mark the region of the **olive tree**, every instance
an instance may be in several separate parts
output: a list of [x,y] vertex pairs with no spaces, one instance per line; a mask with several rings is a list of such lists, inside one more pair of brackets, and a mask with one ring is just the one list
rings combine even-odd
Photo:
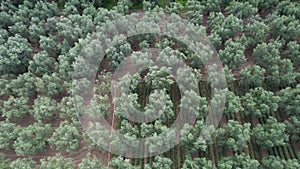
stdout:
[[39,94],[44,95],[50,97],[56,95],[58,95],[62,93],[64,89],[63,82],[60,77],[59,77],[57,73],[53,73],[49,75],[48,74],[44,74],[41,78],[37,78],[36,80],[37,92],[39,92]]
[[277,65],[280,59],[280,53],[279,49],[281,48],[282,44],[281,42],[277,41],[271,41],[268,43],[263,43],[259,44],[254,48],[253,53],[254,58],[256,63],[263,68],[265,68],[267,73],[272,73],[272,72],[268,70],[274,66],[278,66]]
[[273,156],[268,156],[270,157],[266,157],[261,160],[261,164],[260,168],[263,169],[274,169],[272,168],[281,169],[290,169],[299,168],[300,166],[300,162],[295,159],[291,159],[285,160],[279,157]]
[[22,37],[18,34],[14,36],[9,37],[6,43],[2,45],[0,45],[0,71],[1,73],[18,74],[26,72],[27,66],[28,66],[31,59],[32,48],[28,41],[24,38]]
[[5,155],[2,153],[0,153],[0,167],[3,168],[9,168],[9,166],[11,162],[11,160],[7,159]]
[[36,94],[36,88],[35,84],[36,78],[33,74],[29,72],[28,74],[28,72],[21,75],[20,75],[15,79],[11,80],[11,82],[6,86],[10,91],[11,89],[12,93],[19,97],[29,97],[27,98],[34,97]]
[[75,166],[75,161],[71,158],[61,156],[60,154],[56,154],[55,156],[50,156],[46,159],[41,159],[40,161],[41,163],[40,168],[49,169],[58,169],[56,168],[65,169],[74,169],[76,165]]
[[76,121],[78,117],[78,111],[76,109],[74,101],[74,98],[70,96],[65,96],[67,97],[64,97],[61,101],[58,106],[60,112],[59,114],[60,118],[64,118],[69,120]]
[[233,92],[229,91],[228,90],[226,97],[226,101],[224,109],[224,113],[227,115],[230,115],[230,113],[235,113],[233,114],[239,113],[239,112],[244,110],[244,108],[242,106],[241,100],[239,96],[236,96]]
[[9,27],[9,31],[13,34],[18,34],[22,36],[22,38],[26,38],[26,40],[29,36],[29,33],[27,25],[22,22],[16,22],[15,24]]
[[295,41],[291,41],[287,43],[287,47],[283,52],[283,53],[285,56],[287,58],[291,59],[292,62],[295,67],[300,65],[300,45]]
[[44,20],[50,17],[54,16],[58,16],[60,14],[59,9],[57,3],[53,2],[47,2],[39,1],[35,3],[34,2],[34,7],[31,14],[33,16],[38,17],[41,19],[39,20]]
[[49,133],[52,130],[50,124],[35,123],[27,127],[18,128],[17,132],[17,137],[13,144],[13,146],[17,155],[32,155],[40,152],[44,152],[46,147],[47,139],[49,137]]
[[294,67],[292,61],[289,59],[281,59],[279,63],[279,76],[280,82],[279,86],[282,87],[290,86],[292,84],[296,82],[297,73],[295,72],[294,71]]
[[64,38],[63,45],[67,45],[72,46],[81,38],[85,38],[87,34],[92,32],[93,30],[94,32],[94,25],[91,16],[75,14],[74,15],[70,15],[67,17],[61,17],[59,21],[59,22],[56,23],[57,29],[59,34]]
[[174,119],[175,114],[172,108],[173,108],[173,104],[170,97],[166,92],[165,90],[155,90],[154,92],[150,94],[149,98],[149,102],[145,107],[145,113],[144,111],[145,117],[146,119],[150,119],[154,117],[159,117],[165,124],[167,120],[168,119]]
[[196,25],[200,25],[202,22],[203,18],[203,14],[202,14],[204,7],[205,6],[202,6],[200,2],[195,0],[188,0],[186,4],[185,5],[185,9],[187,10],[186,15],[186,19],[190,22]]
[[152,66],[154,67],[150,67],[148,74],[144,77],[144,79],[147,85],[151,87],[151,89],[169,89],[172,84],[174,83],[171,70],[173,70],[169,67],[163,67],[159,68],[156,66]]
[[265,10],[273,7],[279,3],[279,0],[271,0],[267,1],[250,1],[254,4],[257,4],[259,9],[261,10]]
[[219,34],[215,32],[211,32],[211,33],[208,37],[208,38],[212,44],[215,49],[218,50],[221,48],[222,44],[222,39],[220,35]]
[[210,138],[208,140],[204,140],[209,137],[211,136],[208,134],[211,134],[210,128],[205,128],[204,130],[204,124],[203,120],[197,120],[195,126],[193,126],[186,124],[183,127],[180,131],[180,141],[181,139],[180,145],[184,147],[186,152],[188,152],[185,154],[191,154],[195,152],[200,151],[204,152],[207,150],[208,142],[210,142],[213,140]]
[[245,34],[248,40],[248,43],[250,47],[255,47],[256,45],[264,42],[268,34],[267,34],[269,27],[263,22],[257,21],[255,20],[251,22],[246,24],[245,29]]
[[113,40],[118,44],[107,49],[107,58],[111,67],[114,69],[123,61],[125,57],[129,55],[132,51],[130,44],[127,42],[124,36],[120,36],[122,37],[118,37],[115,39]]
[[107,169],[107,167],[106,167],[102,164],[101,160],[96,157],[97,156],[92,156],[89,154],[87,154],[87,156],[81,160],[82,161],[78,164],[78,168],[81,169]]
[[230,69],[235,69],[239,67],[243,64],[245,63],[246,59],[245,54],[244,56],[245,47],[244,45],[238,42],[235,42],[231,39],[230,39],[225,42],[225,49],[219,51],[219,56],[223,64],[227,65]]
[[9,36],[8,31],[5,29],[0,28],[0,39],[1,37],[0,41],[0,45],[1,45],[5,44]]
[[240,18],[249,18],[253,17],[256,12],[257,14],[258,9],[248,2],[245,2],[231,1],[227,7],[224,9],[230,14],[231,14],[235,15]]
[[20,118],[26,114],[30,114],[29,98],[25,97],[21,97],[17,98],[12,96],[11,95],[7,101],[4,101],[3,106],[1,109],[2,111],[2,116],[6,118],[8,120],[12,120]]
[[56,149],[57,150],[62,152],[65,151],[68,153],[73,152],[79,147],[80,143],[80,138],[81,134],[79,130],[78,129],[78,125],[74,124],[76,123],[71,123],[65,120],[66,121],[61,122],[58,128],[56,128],[54,132],[48,141],[50,143],[51,147]]
[[129,8],[133,5],[131,1],[132,0],[118,0],[117,6],[114,8],[119,12],[125,14],[129,13]]
[[57,102],[54,100],[48,97],[44,96],[38,96],[38,98],[34,100],[33,111],[33,115],[34,117],[37,121],[52,120],[56,114],[58,109],[57,106]]
[[160,169],[162,168],[167,169],[171,169],[172,167],[172,162],[173,164],[172,160],[166,157],[158,156],[157,155],[154,159],[154,160],[152,164],[152,168],[155,169]]
[[137,169],[140,167],[136,167],[132,166],[132,163],[131,165],[129,159],[124,159],[123,157],[119,156],[115,158],[114,158],[109,162],[109,166],[114,167],[116,169]]
[[253,88],[262,86],[264,84],[265,78],[264,73],[265,75],[265,69],[257,65],[252,65],[254,66],[248,66],[242,69],[239,73],[239,84],[245,87]]
[[222,1],[216,0],[206,0],[202,2],[202,3],[204,7],[205,11],[212,12],[217,12],[221,10]]
[[292,116],[290,117],[289,118],[289,119],[285,121],[285,123],[287,127],[287,132],[289,133],[290,139],[291,141],[295,142],[299,142],[300,140],[300,119],[296,116]]
[[5,11],[1,11],[0,14],[0,27],[6,29],[10,26],[14,24],[14,20],[12,18],[11,14],[10,14]]
[[250,158],[250,156],[245,154],[246,153],[241,153],[243,154],[236,154],[232,156],[228,157],[224,157],[217,163],[217,167],[220,169],[238,168],[249,169],[258,168],[259,166],[259,162],[255,159]]
[[29,65],[28,70],[33,73],[37,75],[39,75],[50,74],[54,72],[57,65],[57,63],[54,58],[50,57],[45,51],[40,51],[42,52],[39,52],[33,56],[33,60],[29,62]]
[[236,34],[243,31],[243,21],[237,17],[233,15],[232,14],[226,17],[220,12],[218,13],[211,13],[208,18],[209,27],[211,28],[212,32],[219,34],[223,41],[229,38],[233,38]]
[[211,160],[204,158],[197,158],[191,159],[187,158],[187,160],[186,158],[183,164],[182,169],[198,169],[202,167],[202,168],[209,169],[215,169],[215,167],[213,165]]
[[60,46],[61,48],[59,41],[58,43],[58,39],[54,36],[50,35],[49,37],[43,36],[38,37],[40,38],[39,43],[41,48],[48,53],[49,57],[55,58],[59,55],[60,51]]
[[216,135],[217,143],[219,146],[228,147],[228,148],[233,150],[236,151],[243,148],[247,148],[246,142],[250,140],[250,123],[246,123],[242,125],[237,121],[231,120],[229,120],[228,123],[224,127],[220,128],[216,131]]
[[36,43],[39,42],[40,36],[45,35],[45,29],[43,28],[44,24],[44,22],[42,22],[37,18],[33,18],[35,17],[31,18],[31,22],[29,28],[28,26],[29,32],[29,38],[30,42]]
[[279,107],[279,111],[283,114],[287,115],[288,116],[297,115],[295,116],[300,115],[300,107],[298,106],[300,102],[300,85],[298,85],[294,88],[288,87],[279,91],[278,94],[279,98],[280,96]]
[[18,127],[13,123],[8,122],[4,121],[1,121],[0,124],[0,149],[8,149],[12,146],[11,145],[12,140],[16,139],[17,137],[15,130]]
[[11,162],[10,167],[12,169],[33,169],[38,168],[35,166],[37,166],[36,162],[30,157],[28,158],[18,158],[15,160]]
[[293,16],[293,15],[297,18],[295,19],[300,19],[300,14],[299,3],[295,1],[294,2],[292,1],[281,1],[276,7],[275,11],[276,13],[277,14],[281,16],[283,15],[288,16]]
[[242,97],[243,102],[243,106],[245,110],[244,113],[247,115],[253,114],[254,116],[259,117],[257,118],[263,117],[266,115],[272,115],[270,114],[278,109],[278,102],[280,101],[280,97],[275,95],[273,92],[264,90],[263,88],[259,87],[258,88],[252,89],[250,89],[250,92],[246,94],[246,95]]
[[279,122],[274,118],[271,115],[267,120],[265,124],[258,124],[256,128],[253,129],[253,133],[252,134],[256,143],[264,148],[271,148],[275,146],[285,145],[288,140],[289,140],[288,135],[285,130],[286,130],[286,125],[283,123]]
[[296,19],[295,16],[279,16],[281,17],[277,17],[269,24],[270,30],[270,34],[272,38],[276,38],[279,37],[287,41],[292,40],[296,40],[296,37],[299,37],[300,33],[300,24],[299,19]]

